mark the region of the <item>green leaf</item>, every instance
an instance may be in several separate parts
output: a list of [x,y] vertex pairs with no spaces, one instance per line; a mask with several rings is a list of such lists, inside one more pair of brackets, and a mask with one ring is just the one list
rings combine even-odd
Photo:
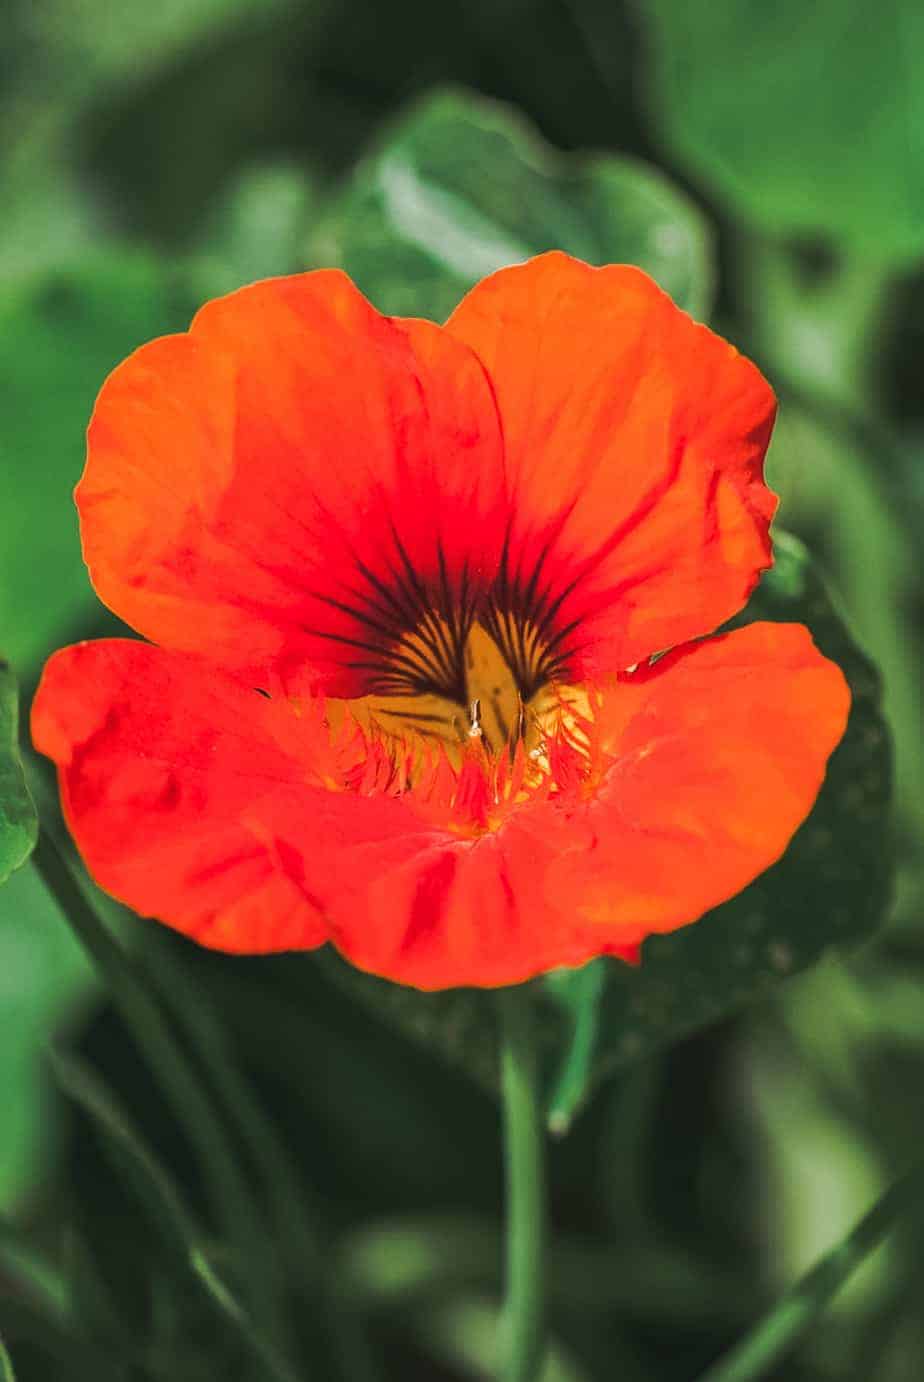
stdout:
[[186,326],[195,305],[177,274],[147,255],[118,253],[30,278],[4,297],[0,310],[0,389],[4,418],[0,455],[0,623],[5,653],[16,666],[34,662],[70,632],[71,624],[100,616],[81,559],[77,519],[71,495],[83,467],[86,429],[96,395],[107,373],[130,352],[149,338]]
[[[338,1243],[332,1270],[341,1275],[343,1292],[358,1300],[362,1309],[393,1316],[409,1309],[424,1309],[436,1302],[469,1291],[498,1297],[503,1287],[503,1229],[497,1220],[468,1210],[398,1214],[366,1221],[347,1231]],[[585,1236],[570,1237],[556,1230],[549,1244],[548,1292],[551,1307],[562,1312],[599,1310],[612,1315],[628,1314],[653,1322],[683,1319],[699,1325],[743,1317],[753,1302],[746,1283],[732,1270],[707,1263],[676,1245],[660,1241],[642,1244],[636,1235],[628,1242],[600,1244]]]
[[500,267],[556,247],[593,263],[630,262],[645,268],[685,308],[700,318],[708,312],[712,287],[711,242],[706,224],[694,206],[657,171],[634,160],[604,156],[581,157],[556,154],[514,111],[465,92],[449,89],[437,92],[403,117],[389,132],[377,150],[357,168],[314,235],[308,251],[313,262],[340,264],[383,312],[444,319],[474,282]]
[[3,1382],[16,1382],[15,1374],[11,1358],[3,1342],[2,1337],[0,1337],[0,1379]]
[[[497,1343],[502,1321],[497,1307],[478,1298],[463,1296],[448,1302],[428,1306],[416,1321],[418,1335],[427,1350],[457,1374],[460,1370],[464,1376],[487,1378],[497,1375]],[[537,1382],[591,1382],[589,1375],[554,1336],[548,1343],[544,1362],[536,1376]],[[626,1382],[645,1382],[631,1358],[610,1340],[608,1350],[614,1373]]]
[[[126,9],[119,24],[110,24],[107,0],[46,0],[39,11],[33,6],[4,6],[4,48],[0,58],[0,127],[16,134],[0,141],[0,277],[15,277],[40,266],[70,262],[96,249],[115,223],[129,220],[130,178],[107,187],[94,160],[93,128],[131,143],[137,180],[148,184],[151,202],[163,208],[162,219],[178,215],[173,184],[203,186],[202,161],[188,168],[191,145],[210,149],[209,168],[226,153],[227,134],[249,98],[266,121],[266,107],[227,76],[227,42],[232,35],[252,54],[256,35],[292,8],[291,0],[171,0]],[[135,102],[161,83],[172,95],[160,99],[163,127],[149,117],[144,126],[145,159],[138,161],[139,130],[128,117]],[[198,98],[195,118],[184,119],[183,158],[178,158],[174,136],[164,137],[188,88],[176,78],[181,72]],[[232,95],[223,101],[201,91],[201,69],[215,51]],[[150,237],[150,219],[141,232]]]
[[45,1255],[44,1251],[33,1244],[29,1232],[6,1216],[0,1216],[0,1271],[8,1289],[11,1285],[16,1292],[37,1302],[51,1316],[57,1319],[65,1319],[69,1306],[68,1287],[57,1263]]
[[768,1375],[791,1351],[854,1272],[893,1227],[918,1210],[924,1193],[924,1170],[919,1163],[892,1185],[843,1240],[839,1243],[786,1292],[732,1350],[701,1376],[700,1382],[757,1382]]
[[272,276],[292,273],[302,269],[305,228],[314,209],[318,194],[308,174],[292,162],[258,163],[247,168],[215,206],[191,256],[190,275],[198,296],[205,300],[234,290],[242,285]]
[[207,1192],[260,1315],[280,1331],[283,1327],[278,1296],[278,1263],[266,1235],[261,1208],[227,1134],[226,1124],[196,1063],[176,1036],[132,959],[101,920],[48,829],[43,830],[34,858],[35,866],[69,924],[109,987],[112,1000],[129,1026],[197,1154]]
[[924,9],[913,0],[884,0],[872,14],[864,0],[822,0],[810,6],[787,0],[772,5],[729,0],[696,5],[684,0],[656,0],[637,9],[651,36],[650,108],[670,152],[742,217],[771,232],[797,236],[824,234],[859,253],[896,264],[916,260],[924,251],[924,90],[912,57],[924,44]]
[[109,1089],[90,1067],[68,1052],[51,1048],[49,1058],[54,1076],[64,1093],[80,1107],[102,1134],[104,1143],[120,1170],[125,1170],[137,1192],[149,1209],[152,1222],[164,1230],[185,1249],[190,1258],[201,1249],[199,1232],[176,1187],[165,1169],[145,1143]]
[[914,477],[901,474],[902,457],[889,436],[869,431],[835,410],[816,408],[786,395],[767,459],[767,476],[794,531],[810,536],[842,597],[858,635],[882,673],[884,709],[895,739],[895,798],[910,833],[924,837],[924,738],[921,734],[920,669],[924,662],[924,627],[915,615],[915,591],[920,569]]
[[4,1035],[0,1048],[0,1177],[0,1209],[11,1209],[47,1170],[55,1154],[55,1139],[49,1135],[45,1091],[39,1077],[40,1057],[50,1030],[68,1003],[89,987],[90,971],[80,950],[45,893],[31,860],[0,889],[0,1028]]
[[216,1270],[200,1230],[171,1178],[142,1138],[110,1091],[90,1067],[63,1051],[52,1051],[51,1058],[55,1075],[62,1088],[84,1111],[98,1128],[119,1169],[124,1169],[148,1206],[154,1223],[161,1224],[183,1248],[191,1272],[220,1314],[238,1332],[248,1347],[266,1368],[266,1375],[280,1382],[294,1382],[294,1375],[271,1343],[254,1324],[244,1307],[236,1298]]
[[[644,1058],[678,1038],[767,993],[783,979],[814,963],[828,948],[853,946],[874,934],[888,901],[891,877],[888,820],[891,779],[890,741],[879,706],[879,680],[870,662],[853,641],[800,542],[777,533],[775,563],[736,624],[760,619],[807,623],[822,651],[842,666],[854,698],[845,737],[833,755],[819,800],[781,860],[742,892],[688,928],[646,941],[639,968],[602,958],[581,969],[559,971],[530,986],[547,1013],[542,1029],[550,1094],[550,1123],[562,1133],[601,1076]],[[358,973],[329,952],[318,959],[328,976],[381,1015],[493,1088],[497,1080],[496,1031],[489,994],[472,989],[427,995]]]
[[[82,1382],[89,1377],[98,1382],[116,1382],[118,1375],[112,1366],[112,1359],[101,1355],[99,1350],[78,1333],[71,1323],[50,1315],[23,1295],[4,1294],[2,1305],[4,1335],[18,1353],[28,1354],[33,1369],[37,1366],[45,1370],[40,1372],[32,1370],[26,1376],[54,1377],[55,1382]],[[0,1380],[7,1381],[0,1368]]]
[[25,782],[19,753],[18,734],[18,703],[16,682],[8,665],[0,658],[0,885],[27,859],[36,843],[38,827],[36,812]]

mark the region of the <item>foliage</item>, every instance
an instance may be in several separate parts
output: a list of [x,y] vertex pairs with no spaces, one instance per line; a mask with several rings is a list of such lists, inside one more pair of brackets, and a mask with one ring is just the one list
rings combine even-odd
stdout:
[[0,509],[8,518],[7,538],[0,550],[0,620],[9,659],[30,671],[37,660],[93,607],[94,601],[82,562],[71,494],[83,465],[83,438],[95,395],[103,379],[127,350],[145,339],[185,325],[195,303],[174,272],[151,256],[131,251],[113,255],[87,254],[79,264],[29,275],[5,296],[0,310],[0,366],[5,416],[0,475]]
[[0,883],[4,883],[11,873],[25,861],[33,848],[37,837],[37,817],[25,780],[19,753],[17,688],[8,664],[0,659]]
[[905,264],[924,256],[924,168],[917,153],[924,113],[912,58],[924,39],[919,8],[907,0],[886,0],[873,21],[859,0],[824,0],[808,9],[790,0],[768,8],[749,0],[720,0],[695,11],[681,0],[656,0],[651,6],[652,108],[666,144],[744,218],[775,234],[827,237],[865,258]]
[[350,177],[309,241],[309,253],[318,263],[339,263],[383,311],[443,320],[473,284],[499,267],[557,247],[591,263],[624,262],[643,266],[683,306],[698,318],[706,315],[712,295],[711,245],[706,224],[693,205],[663,177],[636,160],[600,156],[564,159],[556,155],[512,112],[451,89],[433,94],[393,126]]

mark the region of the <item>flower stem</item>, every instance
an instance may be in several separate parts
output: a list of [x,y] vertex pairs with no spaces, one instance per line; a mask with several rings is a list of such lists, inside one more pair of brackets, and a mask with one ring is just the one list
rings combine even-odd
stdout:
[[757,1382],[768,1375],[792,1350],[853,1272],[879,1244],[888,1231],[919,1207],[924,1191],[924,1166],[919,1162],[889,1188],[853,1229],[780,1298],[760,1321],[729,1352],[702,1375],[698,1382]]
[[502,1382],[535,1382],[545,1354],[545,1251],[546,1227],[543,1112],[540,1094],[539,1067],[530,997],[523,987],[502,990],[499,995],[502,1035],[502,1076],[507,1204],[506,1255],[506,1295],[504,1316]]

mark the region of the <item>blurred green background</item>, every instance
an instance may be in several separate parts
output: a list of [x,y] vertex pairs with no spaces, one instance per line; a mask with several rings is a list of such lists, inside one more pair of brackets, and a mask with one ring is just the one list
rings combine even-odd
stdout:
[[[200,301],[259,277],[338,262],[383,310],[443,318],[470,284],[499,265],[557,246],[595,262],[633,261],[762,364],[783,404],[768,466],[785,526],[813,550],[855,639],[879,668],[895,748],[894,891],[885,927],[858,950],[828,953],[827,892],[773,895],[780,925],[811,933],[814,965],[782,984],[761,980],[758,1000],[705,1026],[708,1003],[685,1036],[625,1059],[551,1150],[553,1350],[545,1382],[687,1382],[717,1356],[788,1282],[831,1245],[918,1150],[924,1133],[924,741],[920,700],[924,637],[924,10],[907,0],[756,3],[752,0],[615,0],[316,0],[7,1],[0,64],[0,643],[28,698],[53,647],[116,627],[86,584],[70,492],[82,468],[84,427],[104,374],[145,339],[185,326]],[[110,912],[133,963],[119,1004],[95,972],[30,864],[0,892],[0,1326],[21,1380],[259,1378],[269,1375],[195,1288],[186,1222],[163,1225],[174,1194],[189,1208],[211,1252],[302,1377],[347,1382],[490,1377],[499,1277],[502,1172],[497,1108],[491,1094],[310,957],[251,962],[205,955],[158,929]],[[777,1379],[917,1382],[924,1353],[919,1227],[904,1223],[854,1280]],[[882,874],[882,839],[857,815],[856,893]],[[172,1047],[131,1019],[137,974]],[[42,810],[55,810],[46,777],[29,765]],[[153,1181],[137,1168],[139,1140],[158,1161]],[[188,1087],[206,1091],[209,1113],[189,1113]],[[793,968],[779,942],[768,969]]]

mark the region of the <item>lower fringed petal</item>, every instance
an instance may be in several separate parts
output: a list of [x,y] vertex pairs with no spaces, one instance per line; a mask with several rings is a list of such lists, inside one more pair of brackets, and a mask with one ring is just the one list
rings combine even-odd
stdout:
[[685,926],[741,890],[778,859],[813,806],[824,779],[828,758],[844,734],[850,703],[850,691],[840,669],[820,654],[804,626],[759,623],[679,649],[612,685],[597,708],[596,732],[609,765],[581,812],[594,844],[583,856],[565,854],[549,869],[548,884],[553,895],[572,898],[577,917],[598,928],[602,942],[612,928],[633,926],[636,938]]
[[531,828],[529,809],[524,809],[509,827],[474,841],[436,842],[408,854],[395,868],[349,883],[339,898],[332,927],[334,943],[354,965],[425,991],[459,986],[496,987],[519,983],[556,967],[584,964],[602,949],[595,929],[579,922],[571,909],[553,908],[543,882],[551,859],[548,840]]
[[[386,753],[343,725],[333,731],[322,702],[264,695],[194,659],[141,643],[115,640],[64,649],[48,663],[32,712],[35,744],[58,764],[67,821],[93,878],[122,901],[212,947],[238,953],[312,948],[329,939],[358,967],[420,989],[514,984],[556,967],[578,965],[604,953],[635,963],[645,935],[684,926],[739,890],[777,859],[816,799],[828,757],[845,728],[850,695],[840,670],[821,656],[801,626],[757,625],[678,650],[586,697],[592,719],[581,720],[586,770],[536,792],[521,789],[484,825],[462,824],[448,796],[443,818],[434,794],[362,770],[363,752]],[[456,773],[446,764],[444,775],[452,790]]]
[[304,770],[273,738],[273,706],[261,696],[186,657],[169,654],[140,642],[109,640],[65,648],[46,667],[33,708],[32,729],[36,747],[57,762],[65,817],[92,876],[103,888],[139,912],[158,918],[207,946],[234,952],[261,952],[318,946],[328,937],[321,911],[307,884],[301,851],[273,827],[279,815],[302,813],[298,799]]

